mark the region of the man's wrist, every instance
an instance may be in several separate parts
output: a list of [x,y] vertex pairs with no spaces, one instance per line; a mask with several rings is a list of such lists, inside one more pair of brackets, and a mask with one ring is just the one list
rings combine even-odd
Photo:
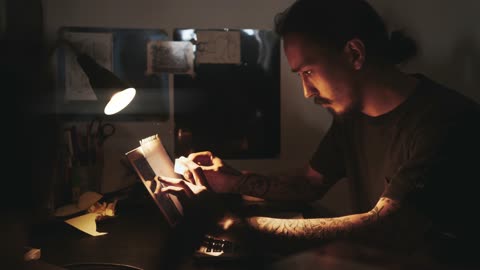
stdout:
[[245,179],[247,173],[246,172],[242,172],[242,173],[238,175],[234,175],[232,178],[232,180],[231,193],[241,193],[241,186]]
[[261,198],[267,193],[270,187],[270,179],[267,177],[262,175],[249,172],[242,172],[242,174],[236,178],[237,183],[234,187],[235,193],[239,193],[244,195],[248,195],[256,197]]

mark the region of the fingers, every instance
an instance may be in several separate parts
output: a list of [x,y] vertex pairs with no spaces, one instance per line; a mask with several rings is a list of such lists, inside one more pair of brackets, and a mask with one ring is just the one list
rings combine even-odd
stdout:
[[198,167],[196,167],[196,168],[190,171],[193,175],[193,179],[195,180],[195,184],[204,186],[207,182],[206,178],[203,172],[202,168]]
[[174,185],[178,184],[184,181],[181,179],[168,177],[162,176],[155,176],[154,180],[169,184],[170,185]]
[[151,189],[152,185],[152,183],[153,181],[146,180],[145,182],[144,182],[147,188],[150,189]]
[[192,183],[195,183],[196,182],[192,173],[188,170],[186,170],[183,174],[184,178]]
[[221,159],[217,157],[213,157],[211,166],[199,166],[205,171],[210,171],[219,172],[236,175],[241,175],[241,172],[225,164],[222,159]]
[[[159,181],[163,183],[163,185],[157,185],[158,187],[156,191],[160,192],[164,192],[164,191],[178,194],[179,193],[184,193],[187,197],[191,197],[194,195],[194,191],[190,185],[187,184],[191,184],[181,179],[172,178],[164,177],[157,177],[159,176],[155,177],[156,181]],[[197,190],[194,187],[195,191]]]
[[174,172],[181,175],[188,181],[192,183],[195,183],[195,180],[193,178],[193,176],[189,170],[187,165],[185,163],[190,160],[182,156],[176,159],[175,158],[174,171]]
[[225,165],[223,161],[219,158],[215,156],[209,151],[205,151],[201,152],[198,152],[190,154],[187,158],[181,157],[184,159],[192,161],[198,165],[205,171],[209,170],[210,171],[224,171],[230,173],[233,171],[237,172],[236,171]]
[[191,173],[193,179],[193,183],[196,185],[205,185],[206,181],[206,178],[201,167],[191,161],[188,160],[185,164],[187,165],[189,173]]
[[196,185],[205,185],[206,181],[206,179],[202,169],[199,165],[195,163],[191,160],[186,158],[180,158],[176,160],[176,163],[181,164],[181,166],[176,166],[179,167],[183,166],[185,170],[183,171],[183,175],[185,179]]
[[210,166],[213,164],[212,161],[214,157],[212,153],[209,151],[205,151],[201,152],[191,153],[188,157],[188,159],[202,166]]
[[194,162],[198,165],[204,170],[215,171],[219,171],[223,166],[223,162],[220,158],[211,156],[211,158],[209,161],[209,162]]
[[158,177],[154,177],[155,184],[154,189],[155,190],[152,190],[154,194],[158,194],[160,191],[162,184],[161,186],[161,182],[160,182]]
[[184,189],[185,188],[174,186],[168,186],[161,189],[161,192],[170,193],[177,196],[178,197],[185,196],[189,198],[193,197],[192,196],[192,194]]
[[174,193],[185,192],[183,188],[175,186],[166,186],[168,187],[164,187],[161,189],[161,193],[162,192]]
[[190,182],[186,181],[182,179],[173,178],[165,177],[158,177],[157,175],[156,179],[161,182],[164,183],[161,188],[164,188],[172,186],[174,187],[178,187],[182,189],[185,189],[189,196],[198,194],[203,191],[207,189],[204,185],[198,184],[194,184]]

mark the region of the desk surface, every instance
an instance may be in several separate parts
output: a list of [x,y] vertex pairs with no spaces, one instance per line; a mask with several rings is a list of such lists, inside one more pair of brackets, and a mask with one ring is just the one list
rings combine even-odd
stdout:
[[[108,234],[95,237],[86,234],[76,229],[59,219],[33,228],[30,238],[30,246],[41,249],[41,260],[47,263],[65,268],[69,265],[83,263],[107,263],[133,266],[142,269],[195,269],[202,268],[204,264],[200,265],[192,256],[194,249],[204,235],[200,229],[196,230],[192,227],[200,225],[190,221],[192,228],[188,228],[189,224],[185,224],[184,228],[172,229],[163,217],[160,211],[145,191],[141,199],[120,201],[117,204],[117,217],[97,224],[97,231],[104,232]],[[222,269],[231,267],[225,263],[221,263]],[[231,265],[237,267],[242,264],[236,263]],[[245,269],[251,269],[251,266],[245,266]]]
[[[143,270],[164,269],[270,269],[274,270],[293,269],[400,269],[447,269],[430,262],[390,254],[344,243],[335,243],[312,249],[283,254],[279,257],[267,257],[260,255],[249,260],[234,262],[216,262],[200,263],[193,258],[192,252],[197,239],[185,231],[172,230],[152,201],[148,199],[141,203],[125,204],[119,201],[116,219],[98,225],[98,231],[109,232],[105,235],[94,237],[81,232],[62,221],[51,223],[34,229],[30,238],[31,246],[41,249],[41,258],[43,262],[68,269],[81,269],[65,267],[71,264],[84,263],[108,263],[133,266]],[[252,238],[252,247],[261,245]]]
[[118,217],[108,223],[97,225],[97,230],[107,232],[107,234],[95,237],[86,234],[61,221],[44,225],[44,228],[36,229],[33,233],[31,245],[41,249],[41,257],[43,261],[59,266],[63,266],[76,263],[113,263],[130,265],[145,269],[159,269],[163,260],[162,256],[165,252],[168,239],[168,228],[161,215],[155,214],[157,209],[149,205],[145,205],[133,211],[119,211]]

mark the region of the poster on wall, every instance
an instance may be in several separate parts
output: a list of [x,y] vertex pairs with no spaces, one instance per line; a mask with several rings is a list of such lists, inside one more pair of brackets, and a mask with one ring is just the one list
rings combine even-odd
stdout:
[[196,41],[196,62],[199,64],[203,63],[206,64],[241,64],[241,59],[240,36],[240,31],[200,31],[196,31],[197,40]]
[[[112,59],[113,55],[113,44],[112,33],[107,32],[103,33],[73,32],[69,32],[64,33],[64,38],[73,44],[79,51],[88,55],[94,59],[101,66],[113,72],[113,63]],[[98,100],[93,90],[90,85],[88,78],[76,60],[76,56],[71,50],[65,50],[65,95],[64,97],[66,101],[83,100]]]
[[171,73],[180,73],[193,75],[193,61],[194,57],[193,52],[193,43],[186,41],[170,41],[152,40],[147,43],[147,75],[162,73],[166,72]]

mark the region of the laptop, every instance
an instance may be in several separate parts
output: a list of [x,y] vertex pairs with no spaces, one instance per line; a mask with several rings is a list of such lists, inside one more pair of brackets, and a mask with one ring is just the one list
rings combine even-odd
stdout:
[[[176,196],[172,194],[159,191],[166,184],[155,180],[155,176],[163,176],[172,178],[183,179],[181,175],[175,172],[175,165],[162,143],[158,134],[140,140],[140,146],[130,151],[125,154],[127,158],[163,215],[172,228],[178,225],[182,220],[184,213],[182,204]],[[198,245],[194,254],[194,258],[201,260],[234,260],[244,257],[246,254],[243,246],[239,245],[240,241],[237,241],[236,237],[226,230],[221,230],[205,234],[202,241]]]
[[169,193],[159,192],[165,185],[165,184],[155,179],[155,176],[163,176],[173,178],[182,178],[181,176],[174,172],[174,166],[172,161],[159,138],[158,134],[155,134],[139,141],[141,145],[125,154],[130,163],[136,172],[139,178],[145,186],[152,198],[171,227],[175,227],[182,220],[183,214],[183,208],[179,200],[175,195]]

